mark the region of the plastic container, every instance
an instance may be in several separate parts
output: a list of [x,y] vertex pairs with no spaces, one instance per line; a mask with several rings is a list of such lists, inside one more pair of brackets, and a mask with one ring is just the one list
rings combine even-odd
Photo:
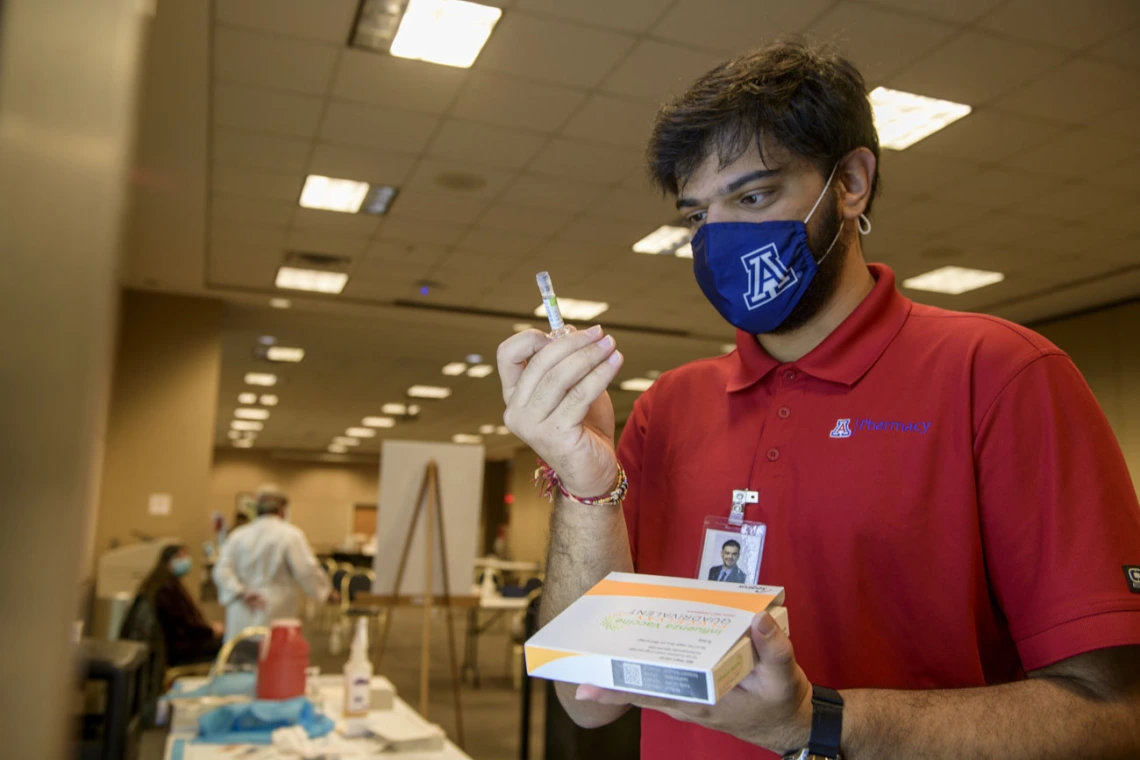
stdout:
[[371,708],[371,685],[373,669],[367,653],[368,647],[367,618],[361,616],[357,621],[356,630],[349,658],[344,668],[344,690],[345,702],[343,711],[344,717],[361,717],[367,715]]
[[282,619],[271,622],[269,636],[263,641],[259,659],[256,691],[258,699],[271,700],[285,700],[303,696],[306,692],[306,669],[309,665],[310,648],[302,633],[300,620],[295,619]]

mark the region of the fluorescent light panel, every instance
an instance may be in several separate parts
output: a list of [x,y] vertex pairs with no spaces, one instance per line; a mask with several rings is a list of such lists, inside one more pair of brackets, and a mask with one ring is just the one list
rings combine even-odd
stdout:
[[489,435],[494,434],[495,430],[495,425],[491,424],[486,424],[479,427],[479,433],[483,435]]
[[[562,316],[569,320],[590,320],[609,309],[609,303],[567,298],[559,298],[558,303]],[[546,316],[545,307],[541,305],[534,310],[535,316]]]
[[507,435],[511,433],[508,427],[504,425],[501,425],[496,427],[495,431],[497,435]]
[[241,433],[242,432],[232,429],[228,431],[228,438],[231,440],[237,440],[243,437]]
[[270,414],[269,410],[260,408],[237,408],[234,412],[235,419],[258,420],[267,420]]
[[304,349],[297,347],[273,346],[267,349],[267,359],[271,361],[296,363],[303,360],[305,353]]
[[280,288],[332,294],[338,294],[343,291],[348,279],[348,274],[341,272],[314,270],[283,266],[278,269],[275,281],[275,285]]
[[272,308],[281,309],[287,309],[292,307],[292,303],[289,299],[283,298],[271,298],[269,303]]
[[[666,225],[660,227],[633,245],[633,252],[657,255],[662,254],[674,254],[682,247],[689,244],[692,234],[690,230],[685,227]],[[691,259],[691,247],[688,255]]]
[[327,449],[330,453],[341,454],[347,453],[348,447],[338,444],[330,444]]
[[482,437],[478,435],[462,434],[457,434],[452,436],[452,442],[460,444],[478,444],[482,443]]
[[467,368],[466,364],[462,362],[453,362],[446,365],[442,368],[442,373],[447,376],[457,376],[462,375]]
[[271,394],[262,394],[259,400],[261,405],[268,406],[276,406],[279,400],[277,395]]
[[468,69],[473,64],[502,14],[502,9],[461,0],[410,0],[390,48],[390,53],[395,56]]
[[358,213],[369,190],[369,183],[345,179],[332,178],[319,175],[308,175],[304,184],[299,203],[302,207],[346,213]]
[[1005,279],[1004,273],[951,266],[947,266],[904,280],[903,286],[910,289],[957,295],[1001,282]]
[[397,195],[398,189],[391,186],[378,185],[371,186],[362,205],[361,212],[370,215],[379,216],[384,215]]
[[354,437],[346,436],[337,436],[333,438],[333,444],[344,446],[357,446],[361,443],[360,440]]
[[639,392],[643,392],[653,385],[654,381],[648,378],[634,378],[621,382],[619,386],[621,390]]
[[468,377],[479,378],[485,378],[493,373],[494,369],[491,365],[485,364],[478,364],[468,369],[466,373]]
[[517,333],[525,331],[534,328],[533,324],[527,323],[515,323],[512,328],[513,332]]
[[408,409],[405,404],[397,403],[387,403],[382,406],[381,410],[384,414],[397,415],[401,416],[407,413]]
[[247,405],[257,403],[258,399],[258,394],[246,392],[239,394],[238,401],[240,404]]
[[263,428],[263,423],[260,421],[238,420],[232,420],[230,426],[232,430],[243,431],[261,431]]
[[244,382],[249,385],[262,386],[270,387],[276,385],[278,379],[276,375],[268,373],[246,373],[244,377]]
[[391,428],[395,426],[395,420],[389,417],[371,416],[363,418],[362,425],[371,428]]
[[407,389],[407,395],[414,398],[435,399],[447,399],[451,394],[451,388],[422,385],[415,385]]
[[240,439],[232,441],[232,445],[237,448],[252,448],[254,444],[254,440],[250,439]]
[[870,94],[870,98],[881,147],[897,150],[903,150],[969,114],[971,106],[877,86]]
[[351,427],[345,430],[347,436],[358,438],[371,438],[376,436],[376,431],[369,427]]

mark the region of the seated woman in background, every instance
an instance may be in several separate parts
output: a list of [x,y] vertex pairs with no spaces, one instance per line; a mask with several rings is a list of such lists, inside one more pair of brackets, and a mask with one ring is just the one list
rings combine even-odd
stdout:
[[185,545],[171,545],[163,549],[154,568],[140,586],[139,595],[149,599],[159,622],[165,642],[167,665],[173,666],[213,661],[222,645],[223,624],[208,622],[186,590],[181,580],[190,570],[192,561]]

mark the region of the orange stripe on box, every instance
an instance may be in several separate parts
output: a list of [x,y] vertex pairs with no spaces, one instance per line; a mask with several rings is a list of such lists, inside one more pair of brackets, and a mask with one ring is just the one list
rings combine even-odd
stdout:
[[586,596],[625,596],[668,599],[717,605],[756,613],[767,609],[776,597],[770,594],[757,594],[686,587],[657,585],[604,579],[586,593]]
[[525,655],[527,670],[528,674],[532,674],[543,666],[551,662],[568,657],[581,656],[577,653],[549,649],[529,645],[525,647]]

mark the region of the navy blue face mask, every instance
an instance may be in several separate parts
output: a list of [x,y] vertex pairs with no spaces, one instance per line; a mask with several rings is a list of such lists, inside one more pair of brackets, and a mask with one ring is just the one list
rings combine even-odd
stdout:
[[[737,328],[751,334],[771,333],[785,321],[802,299],[818,270],[818,266],[829,254],[840,237],[842,225],[818,263],[808,245],[806,225],[827,193],[836,170],[837,164],[805,220],[706,223],[699,228],[692,241],[694,274],[703,293],[725,320]],[[860,230],[870,231],[869,221],[860,215]]]

